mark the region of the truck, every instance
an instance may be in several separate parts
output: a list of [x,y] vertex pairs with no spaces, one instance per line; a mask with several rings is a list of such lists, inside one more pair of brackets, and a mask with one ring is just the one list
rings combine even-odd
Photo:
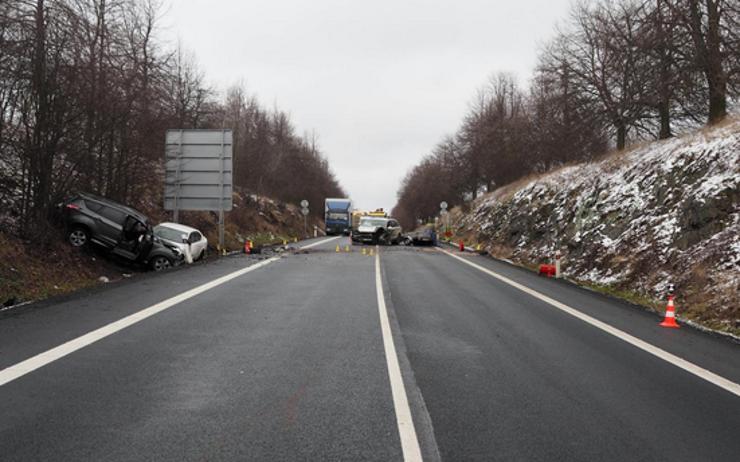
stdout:
[[352,225],[350,217],[352,203],[349,198],[327,198],[325,201],[325,226],[327,235],[342,234],[349,235]]

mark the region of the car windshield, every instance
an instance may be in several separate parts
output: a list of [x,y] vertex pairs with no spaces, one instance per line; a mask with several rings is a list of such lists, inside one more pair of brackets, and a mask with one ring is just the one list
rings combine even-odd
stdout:
[[360,226],[374,226],[372,227],[384,226],[386,222],[384,219],[378,218],[366,217],[364,217],[360,219]]
[[158,237],[167,240],[177,242],[181,242],[183,238],[182,235],[187,233],[171,228],[164,226],[159,225],[154,228],[154,234]]

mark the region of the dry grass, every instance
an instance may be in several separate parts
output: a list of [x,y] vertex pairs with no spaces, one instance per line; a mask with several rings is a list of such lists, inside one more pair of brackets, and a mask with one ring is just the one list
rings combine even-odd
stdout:
[[49,245],[55,250],[47,252],[40,251],[38,247],[0,232],[0,259],[8,264],[0,265],[0,305],[13,298],[17,302],[41,299],[51,296],[66,293],[97,284],[99,276],[104,276],[112,280],[122,277],[122,272],[94,255],[67,246],[60,240]]
[[733,115],[728,116],[720,122],[702,127],[699,132],[711,139],[717,136],[719,136],[716,131],[718,129],[733,127],[733,130],[735,125],[738,125],[737,129],[740,129],[740,115]]

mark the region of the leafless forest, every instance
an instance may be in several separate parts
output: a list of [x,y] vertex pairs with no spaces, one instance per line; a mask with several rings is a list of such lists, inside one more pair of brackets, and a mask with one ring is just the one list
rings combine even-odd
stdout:
[[648,139],[664,139],[691,128],[724,120],[740,93],[740,0],[615,0],[611,1],[584,1],[575,5],[553,38],[540,51],[538,63],[526,89],[518,87],[514,76],[506,73],[495,74],[479,92],[456,133],[442,140],[404,179],[394,213],[406,226],[435,215],[442,200],[455,204],[523,177],[571,162],[587,160],[612,148],[622,150],[632,142]]
[[0,228],[25,237],[43,236],[49,231],[56,204],[76,191],[90,191],[136,206],[161,206],[165,130],[169,128],[232,128],[235,133],[235,185],[251,192],[291,202],[306,198],[313,204],[321,204],[324,197],[344,195],[313,137],[297,135],[287,114],[278,109],[266,109],[239,84],[221,97],[210,87],[194,56],[181,48],[164,45],[159,29],[163,11],[158,0],[1,0],[0,5],[0,197]]

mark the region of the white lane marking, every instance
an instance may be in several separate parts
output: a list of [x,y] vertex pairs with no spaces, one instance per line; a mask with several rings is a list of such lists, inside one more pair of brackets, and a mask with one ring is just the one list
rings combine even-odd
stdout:
[[401,442],[404,461],[408,462],[422,461],[421,452],[411,413],[394,343],[383,292],[379,254],[379,249],[376,245],[375,273],[376,279],[376,287],[381,328],[389,378],[398,429]]
[[335,236],[330,238],[324,239],[320,241],[309,244],[305,246],[299,247],[299,249],[306,249],[314,247],[340,238],[343,236]]
[[583,313],[573,308],[514,281],[498,274],[473,262],[440,248],[440,251],[497,279],[549,304],[593,326],[653,355],[736,395],[740,397],[740,385],[673,354],[629,334],[623,331]]
[[[177,304],[207,291],[245,274],[263,267],[281,258],[280,256],[276,256],[218,278],[132,314],[67,342],[2,370],[0,370],[0,387],[18,378],[87,346],[169,308]],[[332,237],[300,248],[309,248],[330,241],[339,237]]]

